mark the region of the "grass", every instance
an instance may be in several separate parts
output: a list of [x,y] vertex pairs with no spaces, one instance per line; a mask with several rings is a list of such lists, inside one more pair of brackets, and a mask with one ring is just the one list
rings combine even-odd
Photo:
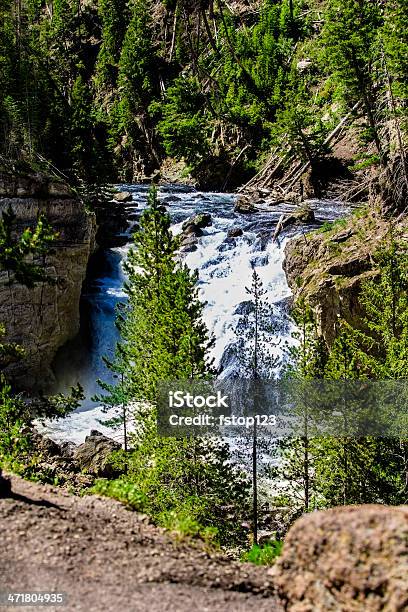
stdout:
[[152,514],[148,497],[133,484],[120,478],[115,480],[99,479],[94,483],[93,487],[87,490],[85,494],[94,494],[115,499],[125,504],[135,510],[141,512],[148,514],[154,523],[170,531],[175,538],[179,540],[198,538],[204,541],[204,543],[213,547],[217,545],[218,528],[209,526],[203,526],[195,517],[192,510],[189,506],[171,509],[158,513]]
[[182,509],[165,511],[158,516],[158,524],[170,531],[180,539],[200,538],[202,540],[208,545],[216,545],[217,541],[218,531],[217,527],[205,527],[199,523],[199,521],[191,515],[187,509],[180,508]]
[[281,555],[283,547],[283,541],[277,540],[260,546],[258,545],[253,545],[250,550],[242,554],[241,559],[242,562],[249,562],[258,565],[263,565],[270,566],[274,564],[277,558]]
[[141,492],[133,484],[120,479],[114,480],[102,479],[98,479],[92,488],[87,491],[90,494],[95,494],[111,498],[118,500],[134,509],[138,511],[144,511],[147,500],[146,496]]
[[346,227],[348,223],[348,219],[344,218],[343,218],[332,221],[325,221],[321,227],[317,230],[320,233],[324,233],[337,229],[341,229]]

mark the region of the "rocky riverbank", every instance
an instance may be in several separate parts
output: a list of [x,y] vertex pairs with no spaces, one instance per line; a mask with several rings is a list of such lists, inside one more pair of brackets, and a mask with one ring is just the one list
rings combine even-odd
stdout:
[[43,480],[50,482],[56,482],[63,488],[79,493],[93,485],[96,478],[114,478],[119,476],[112,462],[112,453],[121,449],[120,444],[96,430],[92,430],[83,443],[79,445],[68,442],[57,443],[34,430],[32,434],[32,440],[35,451],[36,472],[41,475]]
[[374,259],[374,255],[392,227],[395,238],[408,239],[408,223],[406,217],[397,221],[383,218],[378,212],[363,208],[346,219],[325,225],[322,229],[296,237],[287,244],[285,251],[284,269],[295,299],[302,297],[311,305],[314,310],[319,328],[326,342],[330,347],[336,335],[336,325],[340,317],[346,321],[354,328],[361,328],[364,316],[359,297],[362,283],[378,274]]

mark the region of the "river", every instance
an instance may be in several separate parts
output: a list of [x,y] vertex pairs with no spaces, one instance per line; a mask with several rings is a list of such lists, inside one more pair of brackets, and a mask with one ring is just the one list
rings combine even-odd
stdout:
[[[256,268],[266,291],[265,297],[273,307],[274,331],[270,339],[276,354],[283,364],[288,345],[293,343],[294,325],[290,318],[289,305],[291,293],[283,269],[284,247],[288,239],[305,229],[291,227],[274,243],[272,239],[275,227],[282,213],[287,213],[297,208],[292,204],[282,204],[266,207],[259,212],[245,215],[234,212],[235,194],[198,192],[178,185],[170,185],[159,188],[159,197],[170,213],[173,233],[180,233],[183,222],[197,212],[211,213],[212,224],[204,230],[204,234],[199,240],[197,250],[184,256],[188,267],[198,270],[200,298],[206,303],[204,317],[210,333],[215,339],[212,355],[221,377],[232,376],[237,368],[237,327],[242,323],[248,296],[245,288],[251,284],[252,265]],[[121,185],[120,189],[132,192],[133,202],[126,205],[129,226],[125,238],[128,242],[122,246],[99,251],[84,288],[81,305],[82,321],[80,338],[63,349],[59,356],[56,369],[62,391],[77,381],[84,387],[86,398],[78,409],[68,417],[59,421],[45,424],[45,432],[56,440],[68,440],[81,443],[92,428],[111,433],[98,420],[106,418],[99,403],[92,400],[93,395],[101,391],[96,380],[114,381],[103,359],[112,357],[119,337],[115,324],[115,313],[118,303],[125,301],[123,263],[131,246],[133,229],[147,203],[148,186],[139,185]],[[345,215],[345,208],[335,202],[310,200],[318,224]],[[244,234],[236,238],[227,238],[227,231],[232,228],[241,228]]]

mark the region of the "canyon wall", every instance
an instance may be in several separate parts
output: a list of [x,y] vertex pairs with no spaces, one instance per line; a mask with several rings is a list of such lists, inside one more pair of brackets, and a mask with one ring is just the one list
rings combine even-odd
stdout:
[[35,225],[39,215],[43,213],[58,235],[49,252],[39,260],[48,274],[56,280],[55,284],[40,282],[32,289],[14,282],[11,273],[0,270],[0,322],[6,326],[5,341],[20,344],[25,353],[21,359],[10,359],[5,365],[5,373],[17,388],[41,390],[47,389],[53,381],[52,363],[58,349],[68,340],[76,336],[79,330],[79,307],[82,285],[85,278],[89,257],[93,250],[96,224],[94,215],[87,213],[79,200],[64,183],[39,175],[17,177],[7,173],[0,173],[0,214],[11,207],[15,214],[17,232],[27,227]]

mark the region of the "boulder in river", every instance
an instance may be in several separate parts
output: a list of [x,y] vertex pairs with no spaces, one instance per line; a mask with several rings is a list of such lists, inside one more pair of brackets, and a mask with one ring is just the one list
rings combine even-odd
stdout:
[[183,237],[192,236],[200,237],[204,234],[203,233],[202,229],[196,225],[191,224],[193,225],[188,225],[183,231],[182,235]]
[[163,196],[162,201],[162,203],[166,205],[169,204],[176,203],[182,201],[182,198],[176,195],[172,194],[168,195]]
[[113,199],[117,202],[125,203],[130,202],[133,200],[131,192],[123,191],[121,192],[116,193],[113,195]]
[[195,227],[199,229],[202,229],[211,225],[212,221],[211,214],[207,213],[200,213],[190,218],[184,222],[182,227],[183,231],[189,227]]
[[193,216],[183,223],[182,228],[183,231],[181,237],[181,247],[180,252],[185,253],[196,251],[198,242],[197,238],[203,235],[202,229],[212,224],[212,219],[210,213],[200,213]]
[[326,511],[307,514],[298,520],[289,531],[284,544],[283,553],[271,571],[285,610],[302,611],[353,611],[406,610],[408,605],[408,506],[388,507],[380,505],[363,505],[334,508]]
[[192,252],[197,250],[198,239],[197,238],[194,234],[190,235],[187,235],[182,238],[180,252],[185,253]]
[[234,238],[239,237],[243,235],[243,230],[240,228],[232,228],[228,230],[227,237],[230,238]]
[[237,198],[234,208],[234,211],[241,214],[251,214],[257,212],[257,210],[248,197],[242,195]]
[[115,451],[120,450],[121,445],[115,441],[105,436],[96,430],[92,430],[89,436],[87,436],[84,443],[77,447],[74,453],[74,458],[82,469],[95,476],[101,477],[112,478],[117,475],[110,459],[111,454]]

